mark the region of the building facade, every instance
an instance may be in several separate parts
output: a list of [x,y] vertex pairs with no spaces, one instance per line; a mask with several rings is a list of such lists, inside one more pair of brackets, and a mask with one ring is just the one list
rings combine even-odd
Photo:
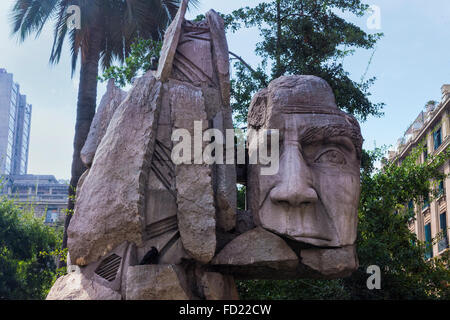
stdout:
[[32,207],[36,217],[45,217],[46,224],[56,225],[64,223],[66,213],[68,198],[68,190],[69,186],[68,182],[64,182],[58,181],[53,175],[11,175],[7,176],[3,176],[1,195],[13,200],[19,207],[26,208]]
[[[399,139],[396,151],[389,151],[389,160],[401,161],[416,147],[423,146],[423,151],[418,161],[422,163],[426,162],[431,155],[437,155],[449,149],[450,139],[450,85],[444,85],[442,88],[442,98],[440,103],[428,103],[425,110],[421,112],[406,132],[404,137]],[[434,181],[433,186],[436,190],[439,196],[434,196],[431,194],[419,203],[414,203],[411,201],[407,205],[408,209],[414,210],[415,215],[415,219],[410,219],[409,226],[410,231],[416,234],[418,239],[427,243],[428,248],[426,258],[430,258],[441,254],[449,248],[449,242],[450,234],[449,230],[450,222],[449,212],[450,206],[450,178],[448,177],[443,181]],[[442,172],[448,175],[450,172],[449,158],[441,168]]]
[[29,148],[30,132],[32,105],[28,104],[26,100],[26,96],[20,93],[20,86],[13,81],[13,75],[9,73],[4,69],[0,69],[0,174],[11,175],[27,174],[28,162],[28,152]]

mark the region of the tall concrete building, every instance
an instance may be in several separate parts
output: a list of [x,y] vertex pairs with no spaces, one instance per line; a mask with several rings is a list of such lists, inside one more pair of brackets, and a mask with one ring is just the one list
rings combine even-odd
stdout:
[[19,175],[27,173],[30,132],[32,105],[27,103],[26,96],[20,93],[20,86],[13,81],[13,75],[9,73],[4,69],[0,69],[0,174],[9,175]]
[[[438,103],[430,103],[426,106],[425,110],[420,113],[406,132],[404,137],[399,139],[396,151],[389,152],[389,159],[395,161],[401,161],[416,147],[423,145],[423,151],[418,161],[421,163],[428,161],[431,155],[437,155],[442,153],[449,148],[450,142],[450,85],[442,85],[442,100]],[[418,239],[427,243],[429,247],[425,258],[430,258],[441,254],[449,248],[450,224],[450,178],[448,177],[443,181],[436,181],[432,184],[436,189],[438,196],[435,197],[431,194],[423,199],[418,203],[409,202],[406,207],[415,212],[415,219],[410,219],[409,224],[410,231],[416,234]],[[447,175],[450,173],[450,161],[448,158],[440,170]]]

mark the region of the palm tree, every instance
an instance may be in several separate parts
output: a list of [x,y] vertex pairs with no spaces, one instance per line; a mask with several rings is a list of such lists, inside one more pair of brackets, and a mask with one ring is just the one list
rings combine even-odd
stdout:
[[[33,33],[37,38],[43,29],[47,22],[54,22],[54,39],[50,57],[50,63],[55,64],[60,61],[64,40],[69,37],[72,59],[71,69],[73,77],[79,59],[81,64],[74,143],[68,206],[68,215],[66,216],[63,241],[63,249],[67,244],[67,231],[74,205],[75,188],[80,177],[86,169],[80,158],[80,153],[87,137],[96,108],[98,72],[100,63],[103,70],[109,67],[115,59],[121,63],[128,56],[131,44],[136,37],[146,39],[161,40],[164,31],[176,13],[182,0],[16,0],[11,12],[12,28],[12,34],[18,36],[21,42]],[[69,29],[67,21],[71,14],[67,12],[70,5],[76,5],[80,8],[81,16],[81,29]]]

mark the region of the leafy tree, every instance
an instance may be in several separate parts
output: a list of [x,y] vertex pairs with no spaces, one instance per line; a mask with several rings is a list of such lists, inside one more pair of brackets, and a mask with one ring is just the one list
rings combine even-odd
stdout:
[[108,68],[99,79],[103,82],[109,79],[114,79],[116,84],[124,88],[128,84],[132,83],[133,78],[137,76],[141,72],[145,72],[156,66],[154,61],[159,57],[162,46],[162,41],[155,41],[151,39],[147,39],[137,38],[130,46],[131,50],[129,56],[125,59],[123,64],[119,66],[114,65]]
[[302,279],[298,280],[281,280],[277,281],[271,280],[260,280],[238,281],[237,286],[240,299],[247,300],[337,300],[335,299],[343,300],[350,299],[350,295],[347,290],[342,279],[332,280],[323,280]]
[[[138,36],[144,39],[160,40],[165,29],[177,11],[181,0],[159,0],[155,1],[139,0],[133,1],[109,0],[16,0],[12,12],[12,31],[22,41],[32,34],[39,36],[45,25],[49,22],[54,22],[54,41],[51,50],[50,63],[58,63],[61,56],[64,41],[68,36],[70,43],[72,58],[71,70],[74,75],[79,57],[81,62],[73,156],[70,185],[74,187],[69,189],[70,195],[74,195],[74,190],[81,175],[86,169],[80,158],[80,153],[87,137],[96,107],[98,73],[99,65],[105,70],[110,67],[114,58],[122,63],[130,53],[132,41]],[[67,12],[71,5],[79,6],[81,14],[81,28],[70,30],[66,23],[71,14]],[[68,208],[68,213],[65,224],[65,230],[68,226],[75,205],[69,197]],[[66,247],[67,235],[65,231],[62,247]]]
[[[369,99],[370,94],[368,90],[375,78],[358,83],[350,79],[342,64],[343,58],[353,53],[356,48],[372,49],[382,34],[368,34],[353,24],[346,21],[337,15],[337,11],[348,12],[358,16],[363,16],[367,11],[369,7],[360,0],[272,0],[260,4],[253,8],[248,7],[242,8],[224,17],[228,28],[233,32],[241,28],[242,24],[246,27],[257,27],[263,40],[256,46],[256,54],[262,57],[263,62],[256,70],[251,67],[237,55],[232,54],[237,60],[235,67],[236,71],[233,81],[233,109],[236,113],[238,121],[245,122],[249,105],[253,94],[259,89],[267,86],[268,82],[283,75],[296,74],[309,74],[318,76],[326,80],[334,90],[338,107],[365,120],[369,115],[381,116],[382,103],[374,104]],[[265,71],[269,64],[270,72]]]
[[44,299],[46,296],[57,275],[54,252],[61,246],[62,233],[44,224],[42,219],[34,218],[33,211],[20,209],[10,200],[3,198],[0,201],[0,300],[7,299]]
[[[376,170],[373,165],[374,161],[381,159],[381,153],[379,149],[374,152],[365,154],[367,162],[363,165],[361,180],[361,198],[359,214],[358,238],[357,242],[360,267],[356,273],[346,281],[346,286],[352,289],[352,299],[418,299],[439,298],[448,299],[450,295],[450,270],[448,269],[449,257],[448,253],[427,262],[424,258],[426,251],[426,245],[418,240],[415,235],[408,230],[407,223],[414,218],[414,210],[408,210],[408,204],[411,200],[416,203],[421,203],[424,197],[429,194],[436,196],[438,192],[433,183],[446,177],[441,171],[442,166],[450,157],[450,149],[437,156],[430,156],[428,163],[417,164],[423,148],[419,146],[407,157],[400,164],[396,162],[386,162],[382,170]],[[382,290],[367,290],[365,280],[369,276],[364,272],[369,265],[378,265],[382,272]]]

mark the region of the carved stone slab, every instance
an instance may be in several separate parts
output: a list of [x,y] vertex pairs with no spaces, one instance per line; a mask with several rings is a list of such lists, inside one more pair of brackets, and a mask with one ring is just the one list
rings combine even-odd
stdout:
[[319,274],[321,278],[330,278],[348,277],[358,268],[359,264],[355,246],[348,246],[332,250],[328,249],[315,249],[301,250],[301,258],[302,264],[306,265],[306,266]]
[[184,271],[181,267],[173,265],[143,265],[141,266],[133,266],[129,268],[127,273],[126,300],[185,300],[192,299],[193,296],[188,287],[186,277]]
[[230,74],[229,55],[229,51],[225,33],[224,23],[223,20],[218,13],[213,10],[209,10],[206,14],[207,19],[209,24],[211,36],[213,47],[213,60],[215,63],[216,70],[218,78],[219,78],[220,90],[224,105],[229,107],[230,103]]
[[212,265],[220,266],[219,270],[231,273],[243,278],[257,278],[262,275],[266,278],[284,278],[282,273],[287,272],[294,273],[299,263],[297,256],[291,248],[278,236],[259,227],[258,227],[239,236],[226,245],[212,261]]
[[160,58],[157,72],[156,77],[163,82],[167,81],[172,71],[173,62],[178,44],[181,32],[181,27],[188,6],[189,0],[183,0],[181,4],[178,12],[171,24],[168,28],[165,33],[163,46],[161,50],[161,54]]
[[114,80],[110,79],[107,86],[107,91],[104,96],[103,96],[93,120],[90,129],[87,139],[81,151],[80,157],[85,165],[89,167],[92,165],[95,153],[106,131],[112,117],[115,111],[125,98],[127,93],[114,85]]
[[204,296],[208,300],[238,300],[239,298],[236,286],[233,277],[231,276],[213,272],[204,272],[199,278],[199,286],[200,286]]
[[68,246],[72,262],[78,265],[85,265],[96,261],[124,241],[128,241],[140,244],[142,240],[144,215],[143,210],[148,168],[153,150],[161,96],[161,83],[154,78],[150,72],[137,81],[124,102],[115,112],[107,131],[98,148],[91,168],[77,192],[75,212],[68,229]]
[[73,272],[57,279],[46,298],[46,300],[121,300],[121,295],[109,288],[101,285],[85,277],[82,273]]
[[[180,164],[176,166],[176,184],[178,211],[178,224],[182,242],[186,252],[196,260],[202,263],[208,263],[214,255],[216,244],[216,224],[212,178],[211,166],[202,164],[194,164],[194,153],[192,153],[191,164]],[[174,129],[183,129],[188,130],[192,137],[194,137],[194,121],[202,121],[203,132],[207,127],[205,107],[204,100],[201,89],[186,83],[177,81],[171,81],[171,86],[169,91],[172,110],[172,119]]]

